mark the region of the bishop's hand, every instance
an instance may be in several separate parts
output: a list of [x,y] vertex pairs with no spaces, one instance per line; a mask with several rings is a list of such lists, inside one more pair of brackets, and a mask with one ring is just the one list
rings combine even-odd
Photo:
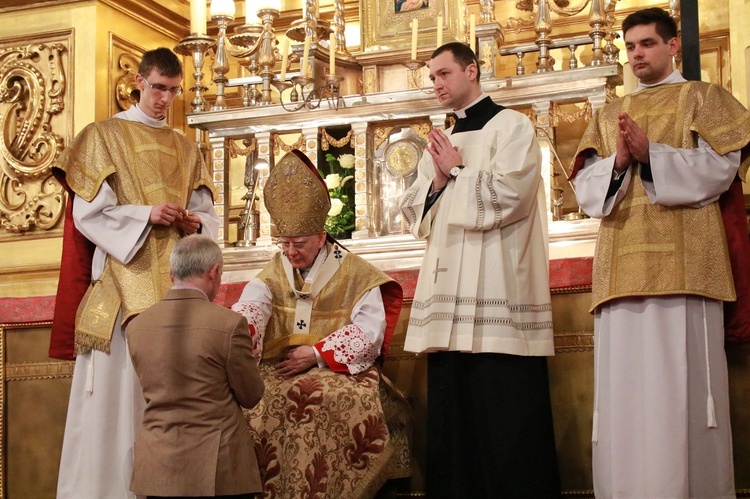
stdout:
[[276,372],[280,375],[286,377],[290,377],[306,371],[317,364],[317,358],[313,346],[302,346],[293,348],[287,351],[283,358],[276,365]]

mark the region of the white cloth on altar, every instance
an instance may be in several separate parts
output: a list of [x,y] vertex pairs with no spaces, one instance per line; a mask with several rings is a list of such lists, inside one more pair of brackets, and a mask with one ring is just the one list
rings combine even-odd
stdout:
[[[593,452],[594,485],[596,498],[633,498],[734,497],[734,482],[726,358],[724,348],[723,303],[698,296],[623,297],[605,303],[597,309],[595,319],[595,384]],[[697,149],[680,149],[650,141],[649,152],[653,182],[643,181],[650,202],[667,206],[699,207],[716,201],[735,178],[740,162],[739,151],[720,156],[699,136]],[[573,181],[579,206],[590,216],[603,219],[622,200],[632,179],[631,167],[616,193],[607,199],[615,161],[614,155],[607,158],[589,156]],[[710,394],[714,403],[717,428],[708,428],[708,400]],[[674,73],[660,84],[685,81]],[[707,379],[710,372],[710,393]]]
[[[95,349],[77,356],[71,388],[58,480],[57,499],[95,499],[136,497],[129,490],[133,464],[133,447],[136,433],[140,429],[145,403],[127,348],[125,333],[118,314],[110,347],[110,355]],[[129,262],[141,247],[151,229],[148,223],[151,207],[133,205],[119,206],[114,192],[105,181],[91,203],[77,196],[74,200],[73,216],[77,227],[96,247],[92,263],[92,279],[97,279],[102,273],[108,255],[125,263]],[[220,221],[214,209],[210,191],[204,187],[192,193],[187,209],[201,217],[202,233],[216,238]],[[155,127],[166,126],[166,121],[150,118],[134,105],[127,111],[116,114],[117,118],[140,122]]]
[[548,272],[548,252],[544,188],[541,176],[541,152],[531,123],[526,116],[513,110],[505,109],[496,114],[482,129],[456,133],[446,132],[453,146],[457,146],[465,167],[454,180],[449,181],[437,200],[425,214],[425,203],[435,173],[430,154],[424,154],[419,164],[418,178],[402,197],[401,211],[414,237],[428,240],[415,293],[404,349],[413,352],[449,350],[479,353],[486,352],[541,356],[554,355]]

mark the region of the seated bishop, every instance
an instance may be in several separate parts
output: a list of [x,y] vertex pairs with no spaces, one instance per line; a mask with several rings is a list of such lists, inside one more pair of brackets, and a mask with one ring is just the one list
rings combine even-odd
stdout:
[[327,187],[308,157],[295,149],[283,157],[271,171],[264,190],[265,204],[276,227],[280,250],[247,286],[232,309],[247,317],[266,390],[259,405],[245,413],[254,434],[265,497],[372,497],[387,479],[410,476],[410,456],[407,436],[410,419],[407,403],[379,370],[401,310],[402,292],[400,285],[363,259],[347,251],[323,229],[331,205]]

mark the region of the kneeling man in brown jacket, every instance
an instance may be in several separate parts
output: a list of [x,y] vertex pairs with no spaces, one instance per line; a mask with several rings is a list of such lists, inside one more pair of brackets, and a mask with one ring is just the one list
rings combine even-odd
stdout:
[[241,407],[252,408],[260,401],[264,386],[251,350],[251,340],[246,319],[233,311],[212,303],[218,291],[221,280],[223,261],[221,250],[213,240],[206,236],[192,235],[176,242],[170,257],[170,272],[174,285],[161,300],[130,321],[127,327],[129,351],[147,403],[141,429],[135,441],[134,466],[130,489],[137,494],[152,497],[252,497],[262,489],[254,447]]

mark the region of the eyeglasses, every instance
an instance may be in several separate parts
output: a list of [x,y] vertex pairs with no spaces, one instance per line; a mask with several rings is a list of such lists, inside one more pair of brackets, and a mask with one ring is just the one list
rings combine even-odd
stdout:
[[151,84],[146,78],[141,75],[146,84],[153,90],[162,93],[169,93],[175,97],[180,95],[184,92],[182,86],[171,87],[167,87],[161,84]]
[[277,246],[283,251],[287,251],[292,248],[298,251],[304,249],[307,245],[308,241],[299,241],[295,242],[285,241],[278,241]]

